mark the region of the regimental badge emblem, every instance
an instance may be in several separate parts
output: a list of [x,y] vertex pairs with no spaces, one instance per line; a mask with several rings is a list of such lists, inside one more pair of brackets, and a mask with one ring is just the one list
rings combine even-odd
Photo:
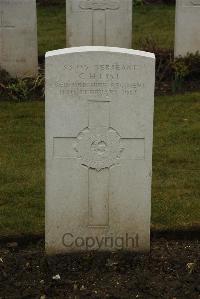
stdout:
[[77,141],[74,147],[78,154],[78,156],[81,160],[81,164],[99,171],[102,169],[109,168],[112,166],[117,164],[123,150],[120,140],[120,136],[117,131],[112,128],[102,127],[95,128],[82,130],[77,137]]

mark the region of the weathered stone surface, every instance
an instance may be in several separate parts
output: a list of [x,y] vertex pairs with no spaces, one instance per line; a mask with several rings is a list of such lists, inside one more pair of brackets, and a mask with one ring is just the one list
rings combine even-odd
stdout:
[[151,177],[152,167],[152,152],[155,60],[153,54],[145,52],[117,48],[97,47],[81,47],[54,51],[46,53],[46,249],[49,254],[92,249],[101,250],[115,250],[119,249],[141,251],[149,249],[150,241]]
[[66,22],[67,26],[67,46],[71,47],[78,46],[111,46],[116,47],[131,48],[132,42],[132,0],[122,0],[124,1],[116,0],[66,0],[67,18]]
[[200,51],[200,0],[176,0],[176,8],[175,41],[175,56],[180,56],[178,55],[184,56],[188,53],[195,53],[196,51]]
[[8,71],[11,75],[15,77],[36,76],[38,69],[37,37],[36,5],[36,0],[0,0],[0,67]]

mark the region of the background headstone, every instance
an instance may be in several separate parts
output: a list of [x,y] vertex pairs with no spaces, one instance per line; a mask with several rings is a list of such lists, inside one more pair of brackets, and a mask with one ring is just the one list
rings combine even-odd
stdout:
[[84,46],[111,46],[116,47],[131,48],[132,44],[132,0],[122,0],[124,1],[116,0],[66,0],[67,18],[66,22],[67,26],[67,47]]
[[38,69],[37,33],[36,5],[36,0],[0,0],[0,67],[4,69],[10,73],[13,77],[36,76]]
[[109,250],[119,249],[141,251],[149,249],[150,239],[151,180],[152,164],[152,152],[155,60],[154,55],[150,53],[125,49],[101,47],[80,47],[48,52],[46,56],[46,251],[51,254],[55,253],[90,249]]
[[175,36],[175,56],[180,56],[178,55],[184,56],[188,53],[195,53],[196,51],[200,51],[200,0],[176,0],[176,13]]

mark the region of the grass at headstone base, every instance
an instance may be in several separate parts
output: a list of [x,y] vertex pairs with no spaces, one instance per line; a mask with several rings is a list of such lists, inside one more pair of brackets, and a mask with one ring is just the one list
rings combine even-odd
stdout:
[[44,103],[40,102],[15,104],[15,103],[2,103],[0,105],[0,191],[0,235],[4,234],[27,232],[39,232],[43,230],[44,214]]
[[[172,95],[156,97],[155,104],[154,139],[153,170],[152,199],[152,226],[161,229],[174,229],[189,228],[196,225],[200,227],[200,157],[199,153],[200,147],[199,143],[200,137],[200,92],[181,95]],[[0,208],[0,235],[8,235],[28,233],[36,234],[44,231],[44,133],[44,102],[37,101],[20,103],[0,102]]]
[[[174,41],[174,33],[175,11],[175,5],[163,5],[149,5],[135,6],[133,10],[133,48],[137,49],[141,49],[146,48],[148,42],[155,43],[158,48],[172,49]],[[38,6],[38,34],[39,50],[39,54],[42,55],[47,51],[53,50],[61,48],[65,48],[66,31],[65,28],[65,5],[57,5],[55,6]]]

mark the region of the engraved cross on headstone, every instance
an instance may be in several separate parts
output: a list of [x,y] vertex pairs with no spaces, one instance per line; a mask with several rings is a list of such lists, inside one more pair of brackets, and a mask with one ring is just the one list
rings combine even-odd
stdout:
[[110,100],[97,99],[93,100],[87,100],[88,104],[88,126],[79,133],[78,136],[70,137],[54,137],[53,155],[55,159],[78,159],[81,167],[87,167],[88,191],[87,189],[88,203],[88,227],[109,227],[109,207],[110,187],[111,167],[120,167],[120,163],[124,160],[131,159],[144,160],[144,138],[124,138],[111,126],[110,117]]
[[107,17],[107,11],[112,10],[116,10],[120,8],[120,1],[118,0],[81,0],[79,6],[80,9],[85,10],[91,10],[92,12],[92,44],[94,45],[105,46],[107,43],[107,36],[106,32],[107,28],[106,29]]

